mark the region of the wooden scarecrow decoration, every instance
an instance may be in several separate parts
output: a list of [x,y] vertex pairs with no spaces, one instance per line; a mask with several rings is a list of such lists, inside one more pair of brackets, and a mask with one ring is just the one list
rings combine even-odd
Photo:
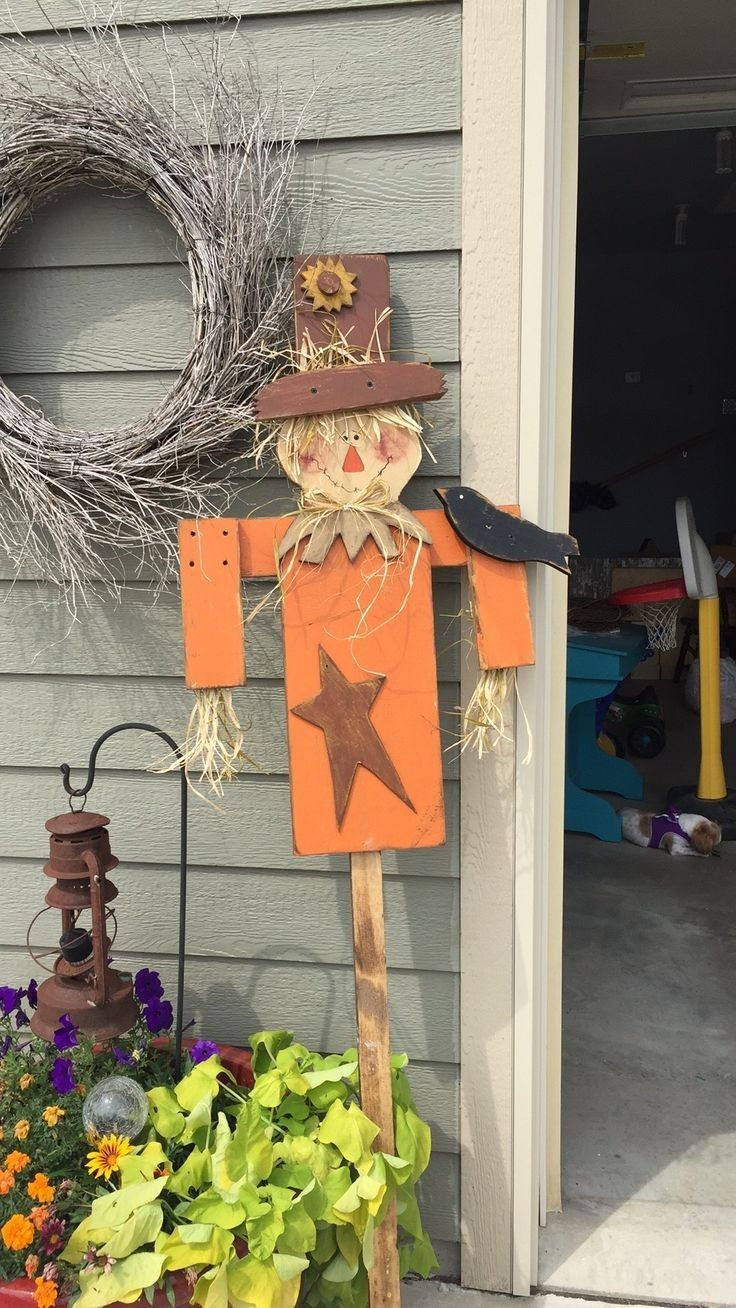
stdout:
[[[512,670],[534,660],[524,564],[533,558],[567,571],[566,555],[578,552],[571,537],[552,536],[463,486],[439,493],[443,509],[410,513],[399,496],[421,462],[421,426],[413,403],[439,399],[445,391],[443,373],[427,363],[390,361],[389,274],[385,256],[346,256],[296,261],[296,367],[269,384],[258,396],[258,416],[288,478],[300,488],[298,510],[292,517],[185,521],[180,528],[186,683],[197,694],[197,727],[190,737],[211,781],[234,770],[243,739],[231,706],[230,689],[246,683],[241,578],[277,578],[282,610],[293,839],[296,855],[348,853],[350,862],[362,1109],[381,1127],[380,1148],[394,1152],[381,860],[381,850],[438,846],[446,840],[431,582],[433,567],[467,566],[481,679],[464,719],[464,740],[482,750],[502,731],[502,702]],[[399,1306],[399,1278],[395,1214],[390,1212],[376,1233],[370,1304]]]

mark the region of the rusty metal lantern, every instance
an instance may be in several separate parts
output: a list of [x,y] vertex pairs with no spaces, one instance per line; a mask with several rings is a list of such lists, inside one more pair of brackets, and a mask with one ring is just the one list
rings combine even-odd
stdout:
[[[103,1040],[119,1035],[134,1026],[138,1016],[131,975],[114,971],[107,962],[112,941],[108,935],[108,924],[114,921],[114,913],[109,907],[119,891],[106,874],[118,865],[118,859],[111,853],[106,816],[84,811],[70,811],[45,822],[50,835],[50,854],[43,873],[54,882],[44,897],[48,908],[60,910],[62,931],[51,977],[39,986],[37,1008],[30,1022],[34,1034],[51,1041],[62,1015],[68,1013],[77,1028]],[[86,911],[92,916],[90,926],[78,925]],[[31,955],[44,966],[36,954]]]
[[[85,811],[83,806],[95,779],[98,750],[112,735],[131,730],[151,733],[163,740],[182,763],[181,747],[166,732],[150,724],[133,722],[115,725],[100,736],[91,749],[85,785],[72,787],[69,764],[60,764],[64,788],[70,799],[70,811],[49,819],[45,825],[50,834],[50,854],[43,873],[54,882],[45,895],[46,907],[33,918],[26,937],[30,954],[51,975],[39,986],[37,1007],[30,1022],[34,1034],[50,1042],[62,1016],[68,1013],[76,1027],[93,1037],[105,1041],[133,1028],[139,1017],[131,974],[111,968],[110,951],[118,928],[112,904],[119,892],[108,875],[120,862],[111,852],[107,816]],[[175,1048],[175,1072],[180,1071],[182,1052],[186,921],[188,784],[183,765],[180,774],[179,922]],[[30,938],[35,922],[52,909],[61,913],[61,933],[57,949],[34,952]],[[71,807],[74,798],[81,799],[83,808],[75,810]],[[42,960],[50,955],[55,956],[51,967]]]

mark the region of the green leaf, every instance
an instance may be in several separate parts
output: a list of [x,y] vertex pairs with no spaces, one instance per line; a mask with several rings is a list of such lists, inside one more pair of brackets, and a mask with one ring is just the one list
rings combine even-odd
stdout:
[[80,1273],[81,1294],[76,1308],[102,1308],[106,1305],[122,1301],[128,1296],[134,1295],[138,1297],[146,1287],[155,1284],[162,1272],[163,1260],[159,1254],[147,1252],[137,1252],[115,1263],[108,1272],[93,1271]]
[[212,1223],[224,1229],[234,1229],[244,1221],[246,1216],[246,1209],[240,1202],[228,1203],[214,1190],[209,1190],[199,1196],[195,1197],[186,1210],[186,1221]]
[[63,1261],[75,1264],[79,1262],[90,1245],[95,1245],[110,1238],[114,1233],[114,1228],[110,1226],[102,1226],[89,1215],[76,1226],[60,1257]]
[[228,1296],[227,1263],[223,1263],[203,1273],[198,1279],[190,1301],[206,1308],[228,1308]]
[[369,1215],[367,1219],[362,1244],[362,1250],[363,1262],[366,1268],[369,1273],[372,1268],[374,1260],[374,1242],[375,1220],[373,1216]]
[[309,1260],[304,1257],[300,1257],[290,1254],[283,1254],[275,1253],[273,1256],[273,1265],[279,1277],[282,1281],[289,1281],[305,1272],[309,1265]]
[[166,1189],[177,1195],[186,1195],[193,1189],[198,1191],[204,1188],[205,1183],[211,1181],[212,1161],[209,1151],[194,1148],[190,1152],[181,1167],[172,1175],[167,1178]]
[[325,1226],[317,1229],[317,1238],[313,1254],[313,1261],[318,1265],[323,1266],[329,1262],[334,1255],[337,1248],[335,1228],[331,1226]]
[[410,1244],[402,1245],[400,1249],[400,1273],[402,1277],[411,1272],[425,1278],[434,1270],[438,1269],[439,1265],[430,1240],[428,1236],[424,1235]]
[[233,1234],[211,1224],[180,1225],[170,1234],[157,1240],[157,1251],[165,1260],[164,1265],[166,1271],[176,1271],[190,1266],[203,1264],[214,1265],[226,1259],[233,1244]]
[[167,1087],[159,1086],[148,1091],[147,1096],[149,1103],[149,1113],[157,1133],[167,1140],[173,1140],[178,1138],[184,1128],[185,1120],[176,1097],[171,1089]]
[[397,1220],[400,1228],[416,1238],[421,1238],[423,1234],[423,1229],[418,1204],[413,1190],[402,1190],[397,1199]]
[[144,1182],[134,1183],[121,1190],[104,1195],[93,1202],[90,1215],[94,1226],[110,1226],[118,1230],[137,1209],[152,1203],[159,1195],[165,1186],[167,1178],[161,1177]]
[[396,1135],[395,1146],[399,1156],[412,1163],[412,1180],[416,1181],[426,1169],[431,1155],[431,1134],[429,1126],[419,1118],[413,1108],[396,1107],[395,1114]]
[[351,1269],[353,1275],[357,1272],[361,1253],[361,1243],[350,1225],[336,1228],[336,1237],[338,1249]]
[[187,1111],[191,1111],[199,1104],[202,1099],[207,1098],[211,1101],[219,1092],[220,1088],[218,1078],[223,1071],[218,1054],[196,1065],[175,1087],[174,1093],[179,1105]]
[[125,1258],[145,1244],[152,1243],[160,1232],[163,1222],[163,1211],[160,1204],[148,1204],[134,1212],[102,1247],[100,1253],[116,1259]]
[[247,1221],[246,1227],[249,1250],[261,1261],[267,1260],[274,1251],[277,1240],[284,1231],[284,1219],[281,1211],[270,1204],[261,1204],[263,1212]]
[[258,1077],[252,1090],[250,1096],[252,1100],[266,1108],[277,1107],[286,1093],[286,1088],[282,1073],[279,1068],[274,1067]]
[[412,1163],[396,1156],[385,1154],[381,1155],[390,1172],[393,1176],[398,1187],[405,1184],[408,1180],[413,1180],[413,1170]]
[[227,1270],[230,1299],[241,1305],[248,1305],[252,1308],[294,1308],[299,1294],[301,1278],[299,1274],[286,1281],[282,1280],[271,1259],[263,1263],[250,1254],[244,1258],[230,1262]]
[[279,1117],[289,1116],[299,1121],[304,1121],[310,1116],[310,1108],[301,1095],[289,1094],[281,1101]]
[[253,1052],[252,1064],[254,1073],[257,1078],[271,1066],[280,1051],[290,1045],[293,1040],[293,1033],[283,1030],[260,1031],[252,1035],[248,1042]]
[[277,1247],[284,1247],[297,1254],[305,1254],[310,1252],[314,1249],[316,1241],[316,1228],[315,1223],[307,1210],[303,1201],[297,1201],[283,1213],[284,1228],[283,1233],[283,1240],[279,1241]]
[[248,1100],[239,1110],[236,1128],[224,1156],[225,1165],[230,1175],[236,1180],[243,1178],[253,1184],[268,1177],[273,1167],[273,1146],[268,1135],[258,1105]]
[[356,1273],[356,1269],[351,1267],[339,1251],[321,1274],[326,1281],[341,1283],[352,1281]]
[[334,1144],[349,1161],[358,1164],[369,1154],[371,1146],[379,1132],[379,1128],[371,1122],[358,1106],[352,1102],[346,1110],[341,1101],[336,1101],[330,1107],[318,1133],[318,1139],[323,1143]]
[[303,1072],[303,1077],[310,1089],[320,1086],[327,1082],[339,1082],[345,1078],[353,1076],[358,1066],[357,1061],[338,1063],[336,1066],[326,1067],[316,1070]]
[[130,1153],[120,1160],[121,1187],[138,1182],[151,1180],[155,1171],[163,1168],[167,1169],[171,1166],[159,1141],[150,1141],[140,1152]]

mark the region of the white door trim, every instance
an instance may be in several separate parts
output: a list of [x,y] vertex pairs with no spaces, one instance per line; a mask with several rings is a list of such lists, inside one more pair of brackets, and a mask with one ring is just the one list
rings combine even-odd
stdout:
[[[516,888],[514,922],[514,1293],[527,1294],[537,1278],[538,1224],[546,1220],[547,1204],[559,1206],[559,1073],[561,1049],[561,965],[567,595],[566,579],[547,567],[530,569],[530,585],[535,627],[536,666],[519,672],[520,698],[530,723],[533,755],[527,767],[517,751]],[[566,531],[569,523],[570,442],[577,170],[578,0],[528,1],[526,11],[524,54],[524,124],[520,386],[519,496],[522,512],[551,530]]]
[[[463,221],[461,356],[461,478],[497,501],[521,500],[522,512],[549,527],[567,526],[574,233],[578,53],[577,0],[463,0]],[[530,588],[536,626],[537,664],[520,675],[520,693],[533,735],[533,759],[525,766],[525,727],[518,717],[515,746],[479,763],[467,751],[461,762],[461,1140],[462,1283],[469,1287],[526,1294],[535,1281],[541,1188],[545,1187],[545,1129],[548,878],[557,921],[562,833],[560,742],[564,742],[565,584],[548,569],[531,569]],[[463,703],[476,673],[463,671]],[[571,165],[570,122],[575,132]]]

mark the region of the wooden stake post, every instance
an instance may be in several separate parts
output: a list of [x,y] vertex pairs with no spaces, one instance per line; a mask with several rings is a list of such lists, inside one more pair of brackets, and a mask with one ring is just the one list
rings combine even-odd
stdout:
[[[395,1153],[385,937],[381,852],[353,853],[350,858],[356,1012],[358,1035],[358,1049],[362,1108],[366,1115],[380,1127],[379,1148],[390,1155]],[[369,1279],[371,1304],[398,1307],[400,1300],[400,1282],[397,1231],[396,1204],[392,1199],[390,1210],[374,1235],[374,1260]]]

